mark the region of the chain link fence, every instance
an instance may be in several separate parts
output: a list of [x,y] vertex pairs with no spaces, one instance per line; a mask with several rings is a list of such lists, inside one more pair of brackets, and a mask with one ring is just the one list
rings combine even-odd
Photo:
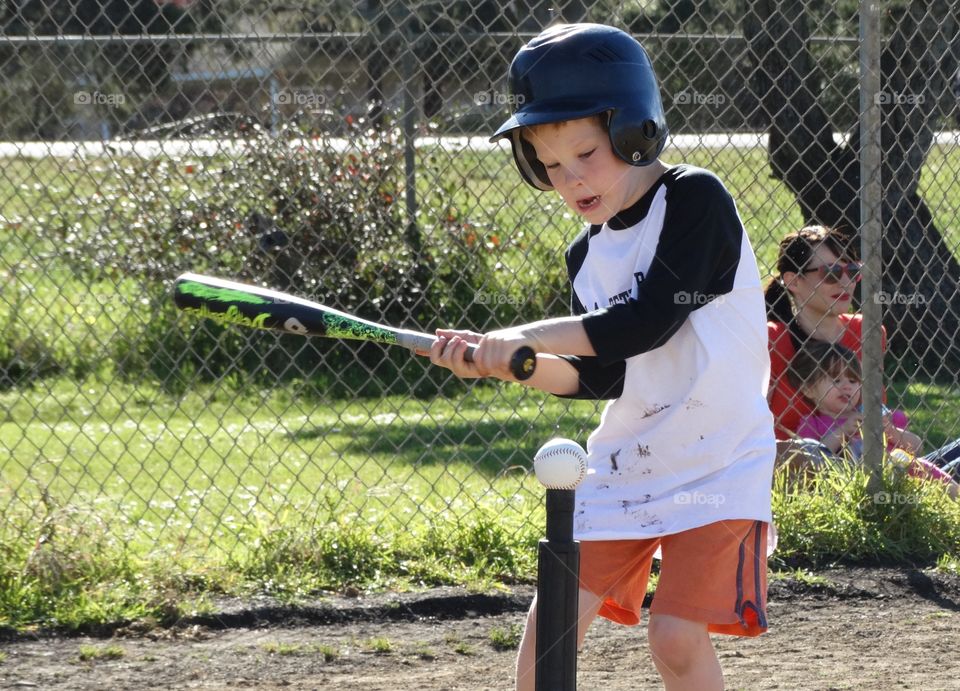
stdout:
[[[374,320],[420,329],[454,326],[482,331],[568,312],[569,292],[560,255],[580,226],[558,199],[523,186],[508,149],[485,140],[513,104],[505,83],[508,64],[518,47],[552,21],[595,21],[624,27],[644,42],[659,75],[671,136],[663,160],[696,164],[717,172],[735,198],[765,275],[775,277],[779,241],[811,223],[837,227],[883,263],[852,306],[873,308],[887,328],[884,363],[864,356],[865,377],[883,374],[887,406],[906,410],[927,451],[959,436],[958,369],[960,165],[956,128],[957,8],[949,2],[870,5],[879,22],[879,87],[864,91],[858,3],[600,2],[311,2],[284,4],[158,0],[138,3],[18,2],[0,8],[0,406],[0,507],[8,535],[32,534],[54,514],[72,511],[101,518],[147,551],[233,552],[249,540],[252,528],[284,517],[312,526],[343,518],[408,527],[443,513],[495,522],[536,512],[541,495],[528,473],[534,449],[555,434],[585,441],[600,408],[485,383],[464,384],[401,351],[220,327],[176,314],[169,299],[172,279],[188,270],[277,287]],[[878,183],[871,207],[861,195],[862,151],[874,141],[880,153],[867,177]],[[865,342],[879,338],[866,308]],[[860,235],[874,218],[880,233]]]

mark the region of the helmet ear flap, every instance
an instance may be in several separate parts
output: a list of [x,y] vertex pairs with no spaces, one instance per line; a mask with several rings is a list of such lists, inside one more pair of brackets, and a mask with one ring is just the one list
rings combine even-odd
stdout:
[[617,156],[626,162],[636,166],[645,166],[654,162],[659,156],[665,144],[668,131],[661,111],[641,112],[631,108],[624,108],[616,111],[611,117],[609,123],[609,134],[612,147]]
[[534,146],[522,136],[520,127],[511,132],[511,142],[513,154],[519,170],[526,181],[533,186],[542,191],[549,191],[553,189],[548,177],[545,166],[537,158]]

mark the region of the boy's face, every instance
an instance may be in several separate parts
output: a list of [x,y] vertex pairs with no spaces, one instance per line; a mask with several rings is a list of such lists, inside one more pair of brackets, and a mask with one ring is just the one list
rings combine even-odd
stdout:
[[524,131],[523,135],[534,147],[538,158],[545,166],[551,183],[569,208],[592,224],[601,224],[637,201],[649,186],[645,169],[628,165],[613,153],[608,133],[602,128],[596,116],[533,127]]
[[828,374],[817,378],[812,382],[803,387],[803,393],[813,403],[818,411],[835,417],[839,417],[850,414],[859,407],[861,396],[861,381],[845,371],[835,378]]

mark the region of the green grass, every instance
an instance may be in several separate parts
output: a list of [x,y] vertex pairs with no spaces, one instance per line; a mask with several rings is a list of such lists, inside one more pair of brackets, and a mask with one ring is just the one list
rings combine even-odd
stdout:
[[298,656],[309,652],[310,647],[302,644],[297,644],[277,642],[267,642],[259,646],[261,650],[270,655],[285,656]]
[[830,581],[825,577],[812,572],[808,569],[802,568],[794,568],[796,569],[774,570],[769,573],[769,581],[780,581],[787,580],[799,583],[809,586],[822,586],[829,585]]
[[421,641],[415,646],[414,655],[421,660],[432,661],[436,659],[437,655],[433,648],[430,647],[428,643]]
[[334,662],[339,656],[339,650],[335,647],[325,644],[318,646],[317,651],[321,658],[325,662]]
[[78,656],[80,661],[97,661],[121,659],[126,655],[126,651],[121,646],[115,645],[100,646],[86,645],[80,645]]
[[445,641],[455,653],[465,656],[471,656],[476,654],[475,649],[468,643],[460,639],[458,635],[454,633],[450,633],[445,636]]
[[519,624],[513,624],[506,628],[495,627],[490,630],[489,637],[491,645],[495,650],[502,651],[516,650],[519,646],[523,632],[523,626]]
[[[535,579],[536,544],[543,531],[542,490],[529,473],[533,450],[553,434],[584,439],[597,414],[594,404],[562,401],[513,387],[474,385],[453,398],[326,401],[291,388],[241,394],[227,388],[199,387],[180,398],[166,395],[149,386],[89,380],[52,380],[28,390],[1,394],[0,447],[9,453],[0,490],[0,625],[26,630],[41,626],[80,629],[137,619],[168,623],[187,613],[208,610],[211,595],[265,593],[292,602],[344,589],[415,589],[438,584],[462,584],[481,589]],[[931,489],[890,473],[882,490],[903,500],[880,503],[868,493],[863,474],[840,468],[804,486],[779,481],[774,498],[781,543],[774,566],[789,568],[854,560],[936,563],[946,571],[956,570],[960,537],[960,508]]]
[[823,471],[799,481],[780,474],[774,479],[773,510],[779,538],[774,566],[819,566],[846,562],[935,564],[946,570],[960,554],[960,503],[951,500],[940,483],[919,480],[906,475],[901,467],[885,463],[878,486],[871,487],[864,467],[835,464]]
[[383,655],[390,654],[394,649],[393,643],[389,639],[382,637],[377,637],[364,642],[363,649],[374,654]]
[[0,446],[8,455],[0,488],[0,555],[0,625],[28,628],[40,624],[75,628],[149,616],[167,622],[182,612],[204,607],[204,598],[211,593],[267,592],[281,598],[296,599],[353,586],[411,588],[447,583],[489,585],[531,580],[542,523],[542,491],[527,472],[535,447],[554,433],[583,439],[596,411],[594,404],[566,402],[515,389],[473,385],[465,396],[420,400],[397,397],[363,401],[325,401],[291,388],[256,394],[202,386],[181,397],[166,396],[150,386],[88,380],[54,379],[28,390],[0,393]]

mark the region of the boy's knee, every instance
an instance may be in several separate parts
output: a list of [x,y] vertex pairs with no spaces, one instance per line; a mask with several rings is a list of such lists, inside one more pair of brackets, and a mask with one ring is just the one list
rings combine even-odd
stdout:
[[706,624],[663,615],[652,615],[648,627],[648,639],[651,653],[658,667],[667,669],[675,676],[682,677],[700,658],[704,651],[703,645],[710,645]]

